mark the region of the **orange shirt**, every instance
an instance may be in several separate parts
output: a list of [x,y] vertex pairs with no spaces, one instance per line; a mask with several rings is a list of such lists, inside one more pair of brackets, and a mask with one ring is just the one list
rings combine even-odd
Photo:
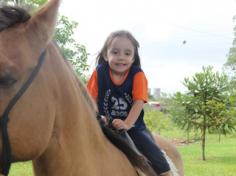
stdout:
[[[148,82],[144,73],[145,72],[139,72],[135,74],[133,82],[133,88],[132,92],[133,100],[142,100],[146,103],[148,99]],[[98,87],[97,72],[98,71],[94,70],[88,82],[87,87],[87,88],[94,99],[96,100],[96,99],[98,95]],[[111,73],[110,74],[111,79],[115,85],[119,85],[123,83],[126,78],[126,76],[125,75],[124,80],[119,84],[118,84],[113,81]]]

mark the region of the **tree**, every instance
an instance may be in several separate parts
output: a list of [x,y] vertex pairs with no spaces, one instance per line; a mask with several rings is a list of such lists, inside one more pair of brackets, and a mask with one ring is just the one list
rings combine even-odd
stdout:
[[[76,42],[73,37],[74,33],[74,30],[78,27],[78,23],[74,21],[70,21],[67,16],[60,16],[58,22],[57,21],[57,26],[55,30],[54,38],[57,43],[62,50],[63,53],[66,59],[68,59],[72,66],[75,71],[85,83],[86,78],[84,73],[89,70],[89,65],[87,64],[88,54],[85,46]],[[25,5],[29,8],[36,8],[40,6],[46,2],[46,0],[4,0],[5,3],[9,4],[13,4],[25,6]]]
[[[231,92],[230,90],[231,96],[235,97],[236,95],[236,25],[233,30],[234,30],[234,36],[235,36],[233,41],[232,46],[229,50],[228,57],[226,63],[224,64],[225,68],[225,70],[226,70],[228,74],[231,79]],[[233,18],[233,21],[236,22],[236,14]]]
[[144,119],[147,126],[150,131],[154,133],[159,132],[157,133],[161,134],[161,131],[166,129],[170,129],[171,122],[169,117],[165,114],[158,110],[151,107],[145,107],[145,117]]
[[173,95],[172,100],[170,103],[169,110],[170,115],[171,113],[171,117],[174,123],[179,127],[186,132],[187,141],[189,142],[190,140],[190,132],[194,129],[193,125],[192,127],[191,118],[187,112],[188,102],[190,102],[191,97],[185,94],[183,94],[180,92],[176,92],[174,96]]
[[177,121],[180,124],[187,130],[201,130],[202,152],[202,159],[205,160],[205,150],[206,134],[207,130],[210,132],[217,131],[221,134],[225,134],[231,132],[235,129],[234,126],[234,118],[230,114],[232,111],[229,99],[229,82],[228,77],[224,74],[220,74],[217,72],[213,72],[213,67],[209,66],[207,67],[203,67],[203,71],[195,74],[192,78],[184,78],[184,84],[188,90],[186,95],[176,94],[176,99],[184,108],[182,109],[183,117]]
[[219,143],[220,141],[221,134],[223,134],[225,135],[232,132],[233,129],[234,131],[235,121],[232,117],[233,113],[235,116],[235,109],[227,110],[228,108],[228,104],[216,101],[217,100],[209,100],[207,103],[207,110],[210,118],[209,119],[211,124],[216,124],[213,126],[209,127],[209,132],[212,133],[218,133],[219,135]]
[[[227,68],[231,71],[231,75],[234,79],[235,81],[236,77],[236,25],[234,28],[234,35],[235,37],[232,44],[233,45],[230,49],[228,55],[227,62],[226,60],[225,67]],[[233,21],[236,22],[236,14],[233,18]]]
[[33,8],[37,7],[44,4],[47,0],[2,0],[3,2],[7,4],[21,6],[25,6]]
[[62,50],[64,54],[65,58],[67,58],[70,62],[72,64],[73,68],[83,81],[87,80],[86,79],[85,75],[83,73],[86,71],[88,71],[89,67],[87,63],[88,55],[87,51],[85,46],[77,43],[73,38],[74,30],[77,27],[78,23],[73,21],[69,21],[68,17],[62,16],[60,16],[60,18],[57,23],[57,27],[56,28],[54,37],[57,43]]

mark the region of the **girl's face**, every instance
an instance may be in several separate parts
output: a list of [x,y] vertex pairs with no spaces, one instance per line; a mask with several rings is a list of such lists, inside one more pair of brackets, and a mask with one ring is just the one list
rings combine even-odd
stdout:
[[109,65],[112,72],[112,73],[117,74],[124,74],[131,66],[134,61],[134,47],[131,41],[126,37],[115,37],[112,41],[110,45],[107,50],[106,56],[105,58]]

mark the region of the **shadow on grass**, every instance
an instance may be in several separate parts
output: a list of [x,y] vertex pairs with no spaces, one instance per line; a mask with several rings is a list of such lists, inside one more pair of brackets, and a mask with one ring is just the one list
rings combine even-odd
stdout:
[[206,161],[212,164],[219,164],[219,165],[223,163],[225,164],[223,165],[235,165],[236,161],[236,156],[224,156],[226,157],[222,156],[217,156],[219,157],[211,157],[207,158],[207,159]]

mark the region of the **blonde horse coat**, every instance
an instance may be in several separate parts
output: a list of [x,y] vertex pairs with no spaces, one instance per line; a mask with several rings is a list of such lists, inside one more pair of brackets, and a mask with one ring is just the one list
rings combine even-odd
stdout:
[[[83,86],[74,75],[70,66],[66,64],[59,50],[51,41],[52,35],[54,30],[59,3],[59,0],[51,0],[32,17],[27,21],[15,24],[0,32],[0,113],[2,114],[8,103],[29,76],[32,70],[36,66],[39,56],[46,49],[46,59],[39,73],[33,82],[11,111],[9,115],[8,130],[12,151],[12,162],[21,161],[33,160],[34,171],[36,176],[56,176],[60,175],[73,176],[137,176],[136,172],[124,154],[110,143],[103,134],[95,118],[95,114],[88,96]],[[4,87],[6,79],[16,80],[17,81]],[[0,137],[0,153],[2,150],[2,140]],[[2,159],[2,152],[0,156]]]

